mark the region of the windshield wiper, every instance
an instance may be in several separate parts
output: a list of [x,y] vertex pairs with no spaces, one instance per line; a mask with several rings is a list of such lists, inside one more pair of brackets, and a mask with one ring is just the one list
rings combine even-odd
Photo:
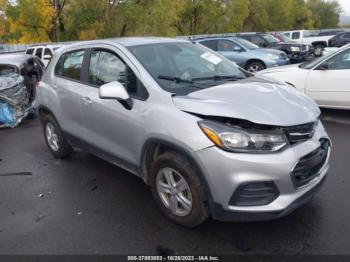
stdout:
[[235,81],[247,78],[245,77],[241,77],[233,75],[214,75],[214,76],[198,78],[191,79],[194,81],[212,80],[224,80]]
[[183,79],[179,77],[175,77],[169,76],[160,75],[156,78],[163,80],[174,81],[172,82],[179,83],[186,83],[191,84],[192,87],[199,89],[204,89],[207,87],[203,87],[195,85],[195,82],[190,80]]
[[188,83],[193,84],[194,82],[190,80],[183,79],[179,77],[175,77],[169,76],[160,75],[156,78],[164,80],[173,81],[176,83]]

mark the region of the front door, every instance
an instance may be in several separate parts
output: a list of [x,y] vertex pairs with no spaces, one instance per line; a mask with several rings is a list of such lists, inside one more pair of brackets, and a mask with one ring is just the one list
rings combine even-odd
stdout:
[[221,39],[223,40],[218,40],[218,52],[230,60],[233,61],[241,67],[243,68],[245,67],[245,63],[244,50],[238,45],[232,41],[231,40]]
[[324,106],[337,107],[341,108],[344,107],[350,107],[350,86],[349,82],[350,78],[350,48],[330,58],[314,70],[311,71],[306,80],[306,93],[316,100],[320,106]]
[[[146,93],[145,88],[131,69],[118,55],[116,50],[102,49],[92,49],[89,59],[89,66],[86,80],[88,84],[86,87],[85,96],[83,104],[83,110],[85,130],[84,134],[85,139],[90,145],[90,150],[111,161],[114,161],[125,168],[130,170],[137,165],[139,161],[139,157],[145,135],[143,121],[143,115],[146,109],[145,105]],[[125,86],[132,99],[133,104],[131,109],[127,108],[117,100],[101,99],[99,96],[99,86],[114,81],[119,81]]]

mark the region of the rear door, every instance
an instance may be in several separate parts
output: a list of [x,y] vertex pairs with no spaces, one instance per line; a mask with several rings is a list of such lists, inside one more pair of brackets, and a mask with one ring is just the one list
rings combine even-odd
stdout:
[[350,86],[349,82],[350,76],[350,48],[330,58],[324,63],[314,70],[311,71],[306,80],[306,90],[307,94],[314,98],[320,106],[339,107],[345,107],[350,108]]
[[52,88],[56,91],[60,102],[57,114],[54,112],[62,129],[73,139],[76,138],[81,138],[83,131],[84,131],[83,126],[82,112],[81,108],[82,100],[86,91],[86,85],[82,81],[82,70],[85,53],[84,48],[79,50],[69,51],[61,56],[55,67],[55,71],[54,72],[55,76],[52,81]]

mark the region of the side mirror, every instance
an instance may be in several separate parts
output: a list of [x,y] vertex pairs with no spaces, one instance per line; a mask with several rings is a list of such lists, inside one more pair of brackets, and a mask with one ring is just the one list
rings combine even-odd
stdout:
[[242,50],[240,47],[236,46],[234,46],[233,51],[236,52],[241,52]]
[[51,60],[52,58],[52,56],[50,55],[44,55],[43,58],[43,60]]
[[102,99],[114,99],[120,102],[125,108],[129,110],[131,109],[133,104],[131,99],[127,91],[123,85],[119,82],[118,81],[114,81],[100,86],[99,91],[99,97]]

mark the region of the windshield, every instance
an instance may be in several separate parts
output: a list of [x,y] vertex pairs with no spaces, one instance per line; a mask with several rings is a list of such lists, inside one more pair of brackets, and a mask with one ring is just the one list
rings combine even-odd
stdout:
[[260,47],[244,39],[240,38],[235,38],[234,40],[239,44],[246,48],[246,49],[250,50],[254,50],[259,48]]
[[0,77],[8,77],[15,78],[19,76],[19,71],[17,67],[12,65],[0,64]]
[[276,43],[280,42],[278,39],[273,36],[269,34],[265,34],[261,36],[269,43]]
[[314,60],[300,64],[299,67],[299,68],[306,69],[311,69],[313,68],[320,63],[327,59],[334,54],[334,52],[330,52],[330,53],[322,57],[320,57]]
[[233,81],[247,77],[244,72],[231,62],[211,51],[201,45],[184,42],[178,43],[162,43],[146,45],[132,46],[128,48],[164,90],[179,95],[184,95],[202,89],[211,87],[220,84],[220,81]]
[[293,42],[293,40],[287,36],[283,34],[279,34],[278,36],[285,42]]

